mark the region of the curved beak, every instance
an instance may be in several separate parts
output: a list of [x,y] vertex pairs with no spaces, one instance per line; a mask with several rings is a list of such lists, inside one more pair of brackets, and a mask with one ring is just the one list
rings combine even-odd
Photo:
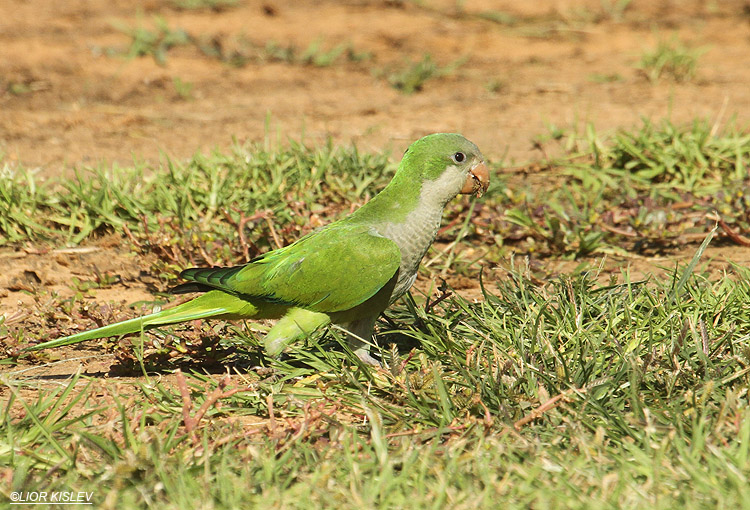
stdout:
[[480,197],[487,191],[490,181],[489,171],[484,162],[480,162],[470,169],[469,175],[461,191],[462,194],[471,194]]

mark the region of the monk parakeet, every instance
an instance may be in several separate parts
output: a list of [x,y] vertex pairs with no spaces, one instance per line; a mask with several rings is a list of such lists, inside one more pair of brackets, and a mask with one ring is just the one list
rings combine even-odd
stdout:
[[366,363],[379,364],[369,353],[375,323],[379,315],[410,288],[416,279],[418,266],[437,234],[445,204],[459,194],[481,195],[489,186],[489,173],[478,147],[460,135],[440,133],[427,136],[413,143],[406,151],[392,181],[373,199],[345,218],[312,232],[290,245],[261,255],[242,266],[186,269],[180,276],[188,281],[170,290],[174,294],[201,293],[194,299],[166,310],[32,346],[27,351],[68,345],[86,340],[129,334],[159,326],[197,319],[279,319],[264,338],[266,352],[274,357],[293,341],[331,323],[342,326],[349,334],[348,341],[353,352]]

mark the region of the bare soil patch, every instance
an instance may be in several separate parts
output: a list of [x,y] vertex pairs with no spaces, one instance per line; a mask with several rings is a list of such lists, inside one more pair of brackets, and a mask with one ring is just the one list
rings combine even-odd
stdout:
[[[43,2],[39,0],[12,1],[5,5],[0,28],[0,146],[9,162],[40,168],[44,175],[55,175],[79,165],[159,159],[160,150],[178,158],[231,144],[233,140],[262,140],[270,114],[272,135],[320,141],[330,137],[337,143],[355,142],[365,150],[402,149],[412,140],[430,131],[461,131],[494,159],[507,154],[509,161],[525,161],[540,155],[529,142],[552,124],[567,129],[593,122],[600,131],[635,125],[641,116],[687,121],[697,117],[718,118],[721,112],[747,123],[750,100],[750,23],[745,0],[632,2],[619,21],[609,18],[600,1],[468,2],[460,12],[453,1],[430,1],[421,6],[402,1],[286,2],[243,0],[224,10],[178,10],[169,0]],[[238,69],[204,55],[193,45],[170,49],[162,67],[152,57],[124,58],[129,46],[130,38],[115,26],[155,28],[154,16],[160,16],[171,29],[181,28],[196,38],[220,41],[226,47],[243,37],[262,46],[269,41],[304,49],[317,39],[325,49],[348,42],[357,52],[369,52],[373,57],[357,64],[342,60],[328,67],[252,62]],[[642,52],[675,35],[691,46],[706,48],[694,81],[651,84],[636,67]],[[420,59],[428,52],[441,65],[466,59],[452,75],[426,82],[421,93],[405,96],[374,75],[380,70]],[[477,18],[487,12],[505,13],[515,21],[508,26]],[[188,97],[180,96],[174,84],[177,79],[193,85]]]

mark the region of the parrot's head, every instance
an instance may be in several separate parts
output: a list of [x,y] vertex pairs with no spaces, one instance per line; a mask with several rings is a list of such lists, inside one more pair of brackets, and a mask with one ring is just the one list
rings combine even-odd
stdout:
[[423,192],[427,190],[438,201],[444,204],[459,194],[472,194],[480,197],[489,187],[489,171],[484,162],[484,158],[476,145],[459,134],[451,133],[438,133],[423,137],[412,144],[404,155],[401,166],[406,171],[414,173],[413,178],[421,180]]

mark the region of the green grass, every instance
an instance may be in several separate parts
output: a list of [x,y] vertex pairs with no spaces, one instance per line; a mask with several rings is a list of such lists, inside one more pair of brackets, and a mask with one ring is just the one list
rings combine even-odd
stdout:
[[509,85],[507,81],[498,78],[494,78],[487,81],[484,86],[486,90],[492,94],[500,93],[508,89]]
[[[74,179],[38,183],[31,172],[6,168],[0,191],[0,246],[30,240],[75,245],[92,236],[116,231],[127,235],[139,249],[156,253],[172,270],[196,263],[230,263],[244,260],[281,243],[289,243],[310,229],[307,218],[312,212],[323,222],[338,218],[352,202],[359,203],[386,185],[394,168],[383,155],[362,154],[354,149],[323,147],[315,150],[293,143],[283,150],[270,150],[260,146],[238,147],[230,154],[198,155],[186,163],[168,161],[160,167],[101,168],[82,170]],[[561,185],[538,187],[508,185],[497,179],[489,194],[476,205],[477,212],[464,235],[477,243],[477,231],[490,234],[479,247],[495,261],[507,254],[497,246],[548,255],[578,257],[589,254],[665,248],[698,238],[711,222],[704,215],[717,213],[737,232],[748,232],[750,135],[730,125],[720,129],[700,120],[682,127],[672,123],[644,121],[639,127],[602,137],[590,125],[583,134],[558,131],[535,141],[540,147],[558,145],[565,155],[547,162],[550,179]],[[454,201],[446,210],[445,223],[452,225],[440,239],[452,240],[461,226],[469,201]],[[473,261],[459,259],[453,270],[462,273]],[[171,190],[185,190],[177,196]]]
[[178,77],[174,77],[172,81],[175,91],[181,99],[186,100],[192,99],[192,93],[194,88],[194,84],[190,82],[185,81]]
[[[716,210],[734,229],[745,229],[749,136],[740,129],[698,122],[688,125],[644,121],[641,126],[604,136],[589,127],[583,134],[556,129],[535,141],[544,151],[556,144],[564,156],[541,162],[545,186],[530,187],[497,178],[484,199],[455,201],[447,210],[440,244],[427,254],[424,270],[431,277],[446,271],[482,279],[481,299],[415,293],[390,309],[378,324],[384,371],[359,365],[337,329],[322,330],[277,361],[263,356],[257,332],[248,325],[217,321],[160,330],[143,338],[105,342],[96,350],[115,354],[117,367],[130,375],[147,372],[138,382],[110,386],[106,380],[77,376],[54,387],[5,362],[0,373],[7,397],[0,408],[1,491],[92,491],[97,508],[377,507],[531,508],[745,508],[749,499],[750,385],[750,271],[737,266],[718,273],[706,265],[706,245],[728,240],[704,214]],[[314,149],[297,142],[274,148],[269,142],[156,166],[82,170],[74,178],[39,182],[31,172],[5,167],[0,185],[0,242],[8,247],[28,243],[50,247],[88,242],[104,234],[117,234],[135,252],[155,254],[152,270],[167,283],[184,265],[240,262],[348,213],[351,203],[361,203],[387,183],[395,167],[386,156],[328,145]],[[37,290],[33,321],[25,327],[0,317],[0,335],[6,348],[70,327],[137,313],[120,304],[92,308],[83,293],[118,283],[112,275],[94,275],[71,283],[75,296],[66,299]],[[568,275],[551,278],[509,256],[510,250],[552,257],[577,257],[592,253],[641,253],[692,242],[694,256],[683,265],[666,264],[671,276],[634,281],[626,267],[606,277],[586,263]],[[184,392],[175,377],[160,378],[180,366],[186,373]],[[36,363],[55,363],[55,351],[37,353]],[[479,264],[499,266],[479,274]]]
[[277,62],[295,65],[321,67],[328,67],[345,62],[356,63],[372,59],[371,53],[354,49],[350,43],[341,43],[332,47],[327,47],[321,39],[315,39],[308,46],[301,48],[292,43],[284,44],[274,40],[269,40],[262,44],[254,42],[243,36],[223,38],[199,38],[196,44],[204,55],[221,61],[235,67],[242,67],[252,63],[261,64],[272,62]]
[[593,73],[588,76],[589,81],[596,83],[606,83],[621,82],[625,79],[618,73],[609,73],[605,74],[599,73]]
[[644,253],[650,249],[667,248],[698,239],[714,221],[707,217],[718,213],[728,225],[741,232],[748,232],[747,214],[750,207],[748,168],[750,160],[750,134],[730,124],[722,128],[700,121],[678,126],[668,121],[654,122],[645,119],[640,127],[602,136],[589,125],[584,133],[567,133],[553,129],[552,135],[536,140],[539,147],[555,145],[566,154],[549,161],[549,176],[560,185],[533,189],[525,187],[506,189],[502,197],[508,209],[504,218],[489,215],[491,230],[506,240],[525,239],[526,249],[545,254],[562,254],[573,258],[591,253],[622,253],[622,249]]
[[638,66],[650,81],[655,83],[664,78],[670,79],[676,82],[689,82],[695,77],[699,57],[707,50],[699,48],[690,48],[675,38],[669,41],[660,41],[654,50],[644,52]]
[[[187,377],[191,404],[186,406],[175,386],[149,379],[134,386],[135,398],[111,396],[115,404],[106,406],[92,384],[77,376],[57,390],[41,390],[35,398],[18,392],[28,383],[6,372],[2,377],[13,393],[0,412],[0,459],[13,470],[5,490],[69,490],[94,492],[95,503],[125,508],[227,508],[239,506],[405,507],[495,508],[499,497],[510,507],[671,508],[742,507],[748,495],[750,420],[747,398],[750,368],[749,273],[711,281],[697,262],[677,270],[672,280],[633,283],[624,272],[620,281],[601,286],[589,275],[553,280],[542,287],[525,278],[523,268],[515,269],[478,303],[451,297],[428,311],[411,302],[398,306],[381,325],[385,338],[395,338],[398,347],[384,351],[392,370],[376,373],[365,367],[351,365],[334,331],[265,371],[242,370],[218,391],[244,390],[221,398],[221,406],[209,405],[204,419],[187,430],[184,409],[191,418],[217,388],[216,380],[196,373]],[[243,425],[242,416],[262,418]]]
[[[153,246],[151,239],[158,234],[167,234],[169,249],[181,253],[180,261],[203,245],[215,256],[214,262],[228,262],[234,256],[231,245],[243,233],[249,240],[248,253],[251,257],[268,248],[272,242],[269,224],[273,224],[280,239],[287,242],[309,229],[308,218],[310,212],[338,211],[372,194],[387,183],[394,169],[383,155],[361,154],[354,149],[339,149],[328,145],[315,151],[294,142],[286,148],[275,152],[258,147],[238,147],[230,154],[197,155],[186,164],[169,160],[155,172],[141,165],[128,168],[99,168],[77,172],[75,178],[38,183],[32,172],[5,170],[6,177],[0,183],[0,246],[26,240],[47,241],[74,246],[87,238],[114,230],[123,233],[126,227],[135,238]],[[325,204],[321,204],[319,198],[326,193],[330,194]]]
[[[28,241],[75,245],[89,238],[115,231],[128,236],[140,250],[157,253],[170,271],[190,264],[239,262],[280,244],[291,242],[311,228],[307,218],[313,212],[320,222],[330,221],[385,186],[394,169],[384,155],[363,154],[354,149],[323,147],[315,150],[296,143],[274,151],[262,146],[236,147],[232,153],[200,155],[185,163],[168,161],[158,168],[142,167],[81,169],[73,180],[38,182],[29,170],[5,168],[0,188],[0,246]],[[566,257],[579,257],[589,254],[665,248],[699,238],[711,222],[704,215],[718,213],[729,226],[740,232],[749,232],[750,184],[746,173],[750,156],[750,134],[731,125],[720,128],[702,121],[679,126],[667,121],[655,122],[644,120],[642,126],[602,136],[590,126],[581,134],[554,129],[550,136],[537,138],[538,147],[557,146],[565,155],[544,163],[555,186],[508,185],[496,179],[488,195],[476,204],[477,210],[464,235],[476,244],[484,234],[480,248],[492,260],[499,260],[508,253],[495,247]],[[450,204],[444,221],[451,226],[440,239],[452,241],[461,226],[470,203],[465,200]],[[475,262],[459,258],[453,270],[462,273]],[[437,253],[438,261],[447,262],[446,254]],[[184,190],[176,196],[171,189]]]
[[[284,44],[271,40],[261,43],[254,42],[242,34],[208,36],[191,34],[180,28],[171,28],[166,19],[160,16],[154,16],[153,21],[154,28],[148,28],[141,21],[134,27],[122,22],[112,23],[116,29],[129,37],[130,43],[125,50],[109,49],[108,54],[120,54],[130,58],[150,56],[161,66],[166,66],[168,52],[175,47],[192,46],[196,48],[204,55],[235,67],[242,67],[252,63],[259,64],[270,62],[281,62],[294,65],[321,67],[329,67],[342,62],[357,63],[372,59],[373,55],[369,52],[356,50],[350,43],[342,43],[328,48],[319,37],[302,49],[294,44]],[[191,0],[180,4],[183,9],[197,9],[205,7],[220,9],[233,5],[234,0]]]
[[114,23],[115,28],[130,37],[130,44],[124,55],[130,58],[145,56],[151,56],[158,65],[165,66],[167,61],[167,53],[172,48],[191,44],[191,36],[184,30],[179,28],[173,29],[163,17],[155,16],[154,21],[155,29],[146,28],[142,23],[134,28],[124,23]]
[[237,6],[240,2],[240,0],[172,0],[172,4],[176,7],[183,10],[193,10],[208,9],[216,11],[220,11],[226,9]]
[[427,81],[451,75],[465,62],[465,59],[459,59],[445,66],[440,66],[435,62],[430,54],[425,54],[421,60],[408,63],[400,68],[380,71],[385,77],[389,84],[395,89],[407,95],[421,91]]
[[626,11],[633,0],[601,0],[601,8],[606,18],[616,22],[619,22],[623,20]]
[[490,10],[486,11],[481,11],[474,15],[478,18],[489,21],[502,26],[512,26],[518,23],[519,19],[515,16],[505,12],[496,10]]

